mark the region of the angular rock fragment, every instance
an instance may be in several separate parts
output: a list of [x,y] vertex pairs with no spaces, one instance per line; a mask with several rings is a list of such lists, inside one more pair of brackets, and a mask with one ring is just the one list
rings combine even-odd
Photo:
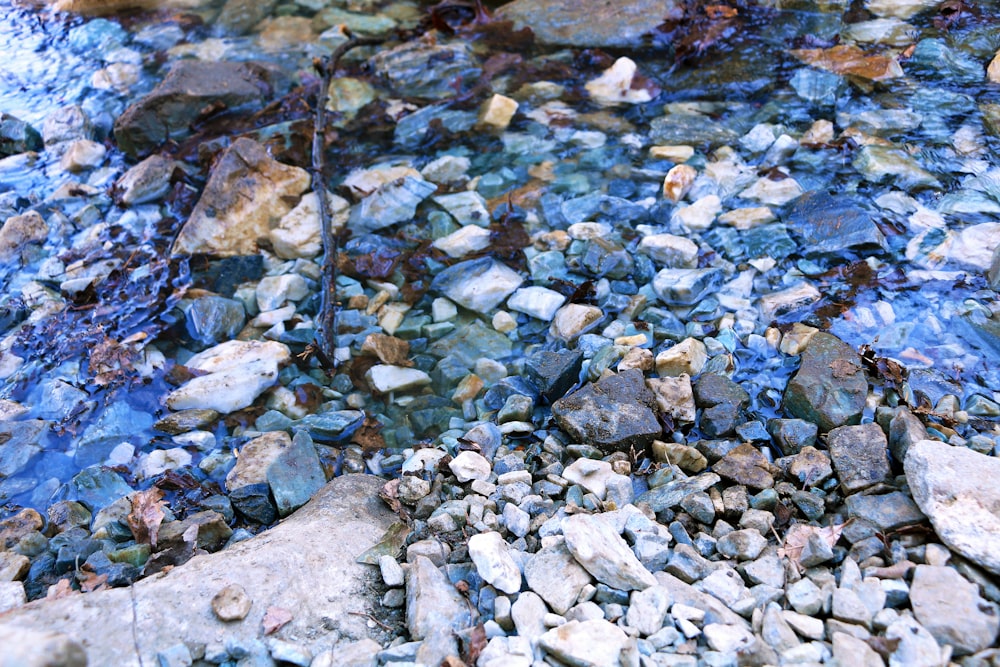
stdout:
[[624,590],[642,590],[656,584],[655,578],[638,560],[625,541],[607,522],[597,516],[576,513],[563,521],[563,533],[566,539],[566,546],[577,562],[599,581],[613,588]]
[[783,400],[784,409],[793,416],[816,424],[822,432],[848,424],[858,424],[866,402],[868,386],[859,355],[847,345],[831,334],[817,332],[810,340],[802,356],[800,368],[788,383]]
[[587,385],[581,389],[556,401],[552,407],[553,416],[559,426],[578,442],[591,444],[607,451],[626,451],[631,447],[644,448],[663,432],[654,412],[655,399],[644,383],[641,371],[629,370]]

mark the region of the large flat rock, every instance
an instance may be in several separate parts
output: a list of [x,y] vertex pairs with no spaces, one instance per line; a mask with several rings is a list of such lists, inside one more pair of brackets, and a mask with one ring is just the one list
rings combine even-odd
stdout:
[[[264,647],[264,640],[275,637],[317,652],[371,635],[364,614],[372,613],[378,599],[370,584],[378,579],[377,568],[356,563],[356,557],[379,541],[395,518],[377,496],[384,481],[374,476],[346,475],[328,482],[306,506],[270,530],[215,554],[198,556],[166,573],[141,580],[130,589],[121,588],[51,600],[40,600],[0,615],[0,637],[16,636],[23,631],[61,633],[84,648],[89,664],[122,667],[159,664],[156,655],[182,642],[191,650],[230,643]],[[249,613],[243,621],[221,622],[212,611],[212,596],[232,583],[243,587],[253,603]],[[267,638],[263,637],[262,620],[269,607],[280,607],[292,612],[292,621]],[[37,643],[36,651],[45,652],[51,641]],[[0,665],[10,664],[0,654]]]
[[653,32],[677,7],[676,2],[657,0],[631,0],[627,2],[612,0],[516,0],[498,10],[499,18],[513,21],[517,29],[527,26],[532,30],[538,42],[551,45],[591,47],[641,47],[643,35]]
[[994,574],[1000,574],[1000,491],[995,483],[1000,476],[1000,459],[978,453],[972,450],[932,440],[921,440],[909,447],[904,462],[904,470],[911,493],[919,508],[927,515],[940,539],[950,548]]

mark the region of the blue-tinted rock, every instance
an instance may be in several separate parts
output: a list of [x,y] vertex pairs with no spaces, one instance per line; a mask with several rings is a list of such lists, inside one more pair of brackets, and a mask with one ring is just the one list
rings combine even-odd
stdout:
[[706,435],[712,439],[732,434],[738,424],[742,422],[741,413],[749,404],[749,394],[737,384],[725,376],[703,373],[693,385],[695,400],[698,407],[702,408],[699,424]]
[[885,240],[875,223],[871,214],[862,202],[854,197],[846,195],[831,195],[824,192],[807,192],[791,203],[787,218],[788,226],[803,238],[803,252],[808,255],[838,254],[848,248],[883,247]]
[[11,115],[0,112],[0,156],[6,156],[31,151],[36,151],[41,149],[43,145],[41,135],[29,124]]
[[245,324],[245,311],[241,302],[214,295],[210,295],[194,299],[186,313],[186,329],[192,339],[204,345],[209,346],[235,338]]
[[525,362],[525,372],[538,386],[542,395],[550,402],[560,399],[574,385],[579,381],[579,375],[582,367],[583,353],[578,349],[572,350],[562,349],[557,351],[540,350],[532,354]]
[[420,203],[436,191],[437,186],[427,181],[408,176],[399,181],[383,185],[352,208],[347,224],[353,229],[370,231],[377,230],[399,223],[412,220]]
[[457,304],[474,311],[485,314],[495,308],[519,287],[525,281],[519,273],[502,263],[487,257],[458,263],[438,273],[431,283],[431,289],[447,297]]
[[739,134],[732,129],[727,124],[708,115],[699,113],[671,113],[653,120],[650,125],[650,140],[655,144],[678,145],[692,145],[696,147],[713,148],[723,145],[733,145],[739,138]]
[[484,358],[501,361],[511,355],[512,343],[507,337],[477,319],[466,326],[459,328],[430,345],[427,352],[438,357],[453,356],[469,368],[473,367],[477,359]]
[[477,121],[477,113],[453,110],[445,106],[427,106],[403,118],[397,123],[394,135],[395,143],[407,149],[416,149],[422,144],[430,130],[430,124],[434,121],[440,121],[442,127],[451,132],[455,133],[469,131]]
[[815,423],[822,432],[844,425],[859,423],[866,403],[868,384],[859,355],[849,346],[833,335],[821,332],[814,335],[803,353],[800,368],[789,382],[783,398],[783,406],[786,412],[795,417]]
[[307,430],[310,436],[316,440],[324,442],[338,442],[348,437],[360,426],[364,419],[364,413],[356,410],[340,410],[311,414],[292,424],[296,427]]
[[893,492],[888,494],[874,495],[854,494],[847,497],[846,502],[849,517],[863,519],[875,525],[882,531],[890,531],[909,525],[917,524],[925,521],[926,517],[909,495],[899,492]]
[[306,431],[298,430],[293,438],[291,446],[283,451],[267,470],[267,481],[270,486],[279,515],[286,516],[306,503],[327,481],[312,439]]
[[940,77],[955,85],[980,83],[983,79],[983,64],[976,58],[957,49],[949,47],[943,39],[935,38],[919,39],[908,61],[908,66],[918,71],[925,76]]
[[20,422],[0,422],[0,479],[10,477],[25,469],[34,456],[42,449],[43,439],[48,429],[48,422],[41,420],[29,420]]
[[110,404],[104,412],[83,432],[74,455],[74,462],[80,467],[86,467],[104,462],[113,448],[122,442],[145,438],[151,435],[151,429],[154,419],[149,413],[133,409],[129,404],[121,399]]
[[552,406],[552,413],[556,422],[575,442],[591,444],[605,451],[629,451],[631,447],[641,450],[663,433],[656,415],[656,400],[652,393],[645,385],[642,372],[637,370],[628,370],[587,385],[575,392],[556,401]]
[[516,395],[526,396],[535,401],[539,398],[539,389],[532,379],[519,376],[510,376],[498,380],[486,393],[483,398],[484,404],[488,409],[495,410],[501,409],[510,397]]
[[461,41],[445,43],[422,40],[413,40],[392,48],[378,50],[371,61],[376,73],[386,81],[395,94],[407,97],[439,98],[450,97],[461,91],[455,88],[456,84],[469,86],[480,78],[480,71],[468,45]]
[[116,500],[134,491],[117,472],[107,469],[95,467],[90,467],[82,471],[73,478],[70,484],[69,499],[77,500],[88,507],[92,512],[102,509]]
[[717,289],[722,283],[723,273],[720,269],[712,268],[702,269],[664,269],[657,273],[653,281],[652,288],[659,298],[667,305],[694,305],[707,294]]
[[507,4],[499,10],[498,15],[504,19],[513,21],[515,29],[530,28],[537,42],[548,45],[587,47],[634,47],[642,45],[644,36],[653,32],[671,10],[671,4],[652,0],[635,0],[622,4],[581,3],[574,0],[517,0]]
[[815,445],[818,430],[816,424],[800,419],[770,419],[767,425],[768,431],[783,454],[787,456],[797,454],[805,447],[810,447]]

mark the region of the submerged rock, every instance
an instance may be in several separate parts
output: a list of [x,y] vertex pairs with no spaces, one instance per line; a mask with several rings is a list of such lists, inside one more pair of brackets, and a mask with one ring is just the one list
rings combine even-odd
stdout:
[[674,9],[674,4],[645,0],[625,4],[581,3],[570,0],[516,0],[505,5],[497,14],[501,18],[514,21],[515,28],[529,27],[539,43],[551,45],[588,47],[626,47],[639,45],[643,36],[652,33]]
[[857,198],[845,195],[833,195],[813,191],[804,194],[792,203],[786,218],[788,227],[803,237],[805,254],[839,254],[849,248],[882,248],[885,244],[885,238],[877,226],[871,214]]
[[174,243],[172,253],[176,255],[200,253],[227,256],[257,254],[257,238],[267,237],[273,224],[277,224],[289,211],[309,186],[310,176],[305,170],[283,164],[271,158],[264,147],[250,139],[239,138],[220,157],[198,202]]
[[145,156],[167,140],[179,138],[189,133],[191,124],[220,105],[228,111],[260,104],[272,93],[273,73],[264,66],[250,62],[210,61],[183,59],[176,62],[163,80],[146,96],[129,106],[115,122],[114,133],[119,148],[131,156]]
[[783,398],[783,407],[792,416],[817,424],[822,432],[848,424],[858,424],[865,406],[868,386],[859,355],[851,348],[835,336],[825,333],[816,333],[810,340],[802,355],[802,361],[799,369],[789,382]]

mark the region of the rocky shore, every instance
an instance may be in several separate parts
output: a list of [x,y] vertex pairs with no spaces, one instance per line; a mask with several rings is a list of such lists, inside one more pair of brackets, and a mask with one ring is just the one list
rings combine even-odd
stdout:
[[[685,59],[676,8],[637,1],[621,12],[577,3],[516,0],[487,18],[460,6],[430,9],[408,2],[187,3],[167,18],[143,6],[73,1],[39,13],[38,62],[27,57],[0,122],[0,279],[0,378],[0,646],[0,665],[358,665],[603,666],[744,665],[987,666],[998,660],[1000,550],[998,284],[1000,250],[996,25],[931,2],[867,1],[862,15],[842,7],[749,7],[713,16],[732,35],[720,58]],[[328,212],[342,237],[335,286],[323,285],[324,240],[308,150],[317,80],[311,58],[330,54],[352,34],[383,39],[347,55],[328,89]],[[339,301],[333,358],[315,354],[323,298]],[[688,15],[687,31],[709,29]]]

